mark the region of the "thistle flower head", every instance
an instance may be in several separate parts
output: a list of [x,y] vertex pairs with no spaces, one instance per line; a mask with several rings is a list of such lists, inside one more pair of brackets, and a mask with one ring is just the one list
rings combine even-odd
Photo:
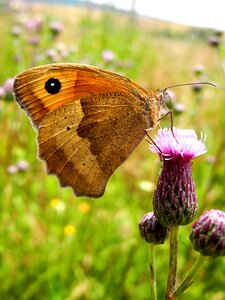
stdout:
[[150,150],[155,153],[157,153],[166,160],[171,160],[169,159],[177,158],[185,161],[189,161],[198,156],[202,155],[207,151],[204,143],[205,141],[205,137],[202,133],[199,140],[195,131],[191,129],[180,129],[173,127],[173,130],[166,128],[158,130],[157,135],[154,141],[156,145],[152,144],[150,147]]
[[115,58],[115,53],[110,50],[104,50],[102,53],[102,57],[104,61],[109,62],[113,61]]
[[155,244],[163,244],[168,236],[168,232],[169,232],[168,228],[164,226],[158,221],[153,213],[154,212],[150,212],[146,214],[145,214],[139,223],[139,228],[141,237],[147,242]]
[[202,255],[207,256],[215,257],[220,256],[225,256],[225,212],[216,209],[212,209],[203,213],[195,222],[192,227],[192,231],[190,235],[190,239],[193,244],[195,250],[200,252]]
[[166,226],[186,225],[192,221],[197,211],[197,199],[195,186],[192,175],[191,164],[191,160],[207,151],[204,143],[205,139],[203,135],[199,141],[194,130],[189,130],[173,128],[172,131],[166,128],[158,130],[158,132],[155,140],[153,141],[156,143],[150,146],[151,151],[158,154],[163,163],[162,171],[159,177],[153,201],[154,213],[159,222]]

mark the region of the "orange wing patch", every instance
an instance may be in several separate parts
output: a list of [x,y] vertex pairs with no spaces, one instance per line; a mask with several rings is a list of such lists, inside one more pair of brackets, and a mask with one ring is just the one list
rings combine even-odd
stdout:
[[[94,94],[119,91],[128,89],[117,79],[113,79],[110,72],[106,73],[96,68],[87,67],[85,66],[64,64],[62,65],[58,64],[56,65],[52,65],[39,67],[24,71],[16,77],[14,85],[14,91],[17,101],[26,112],[31,119],[34,125],[38,128],[43,119],[52,111],[64,104],[72,101],[78,98]],[[46,82],[52,78],[57,79],[61,82],[61,87],[58,93],[52,94],[45,89]]]

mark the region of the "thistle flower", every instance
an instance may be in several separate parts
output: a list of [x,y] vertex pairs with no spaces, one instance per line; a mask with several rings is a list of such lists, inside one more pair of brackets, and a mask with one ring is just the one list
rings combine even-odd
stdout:
[[159,177],[153,201],[154,213],[159,222],[166,226],[186,225],[192,221],[197,211],[197,199],[195,186],[192,175],[191,160],[207,151],[204,143],[205,139],[203,135],[199,141],[194,130],[189,130],[173,128],[173,132],[169,129],[165,128],[158,131],[155,141],[156,142],[149,147],[151,151],[158,154],[163,163],[163,167]]
[[46,53],[46,57],[52,61],[50,62],[55,62],[59,61],[59,56],[57,52],[53,47],[52,49],[48,49]]
[[5,89],[4,88],[0,86],[0,99],[5,97],[6,95]]
[[18,170],[18,171],[25,172],[29,169],[29,165],[27,161],[25,160],[21,160],[17,162],[16,166]]
[[202,91],[203,85],[200,83],[194,83],[192,87],[193,92],[198,93],[201,91]]
[[18,171],[18,169],[16,165],[9,165],[7,168],[7,173],[12,174],[16,174]]
[[28,40],[29,44],[33,46],[38,46],[40,42],[40,40],[39,36],[35,35],[33,35],[29,37]]
[[43,23],[41,19],[35,19],[31,18],[33,19],[27,19],[24,24],[26,29],[28,29],[30,31],[40,31],[42,29]]
[[182,103],[178,103],[180,102],[176,103],[175,103],[173,107],[173,110],[174,114],[179,114],[183,113],[186,109],[185,105]]
[[16,37],[20,35],[21,33],[21,28],[18,26],[13,26],[11,30],[12,35]]
[[12,94],[14,81],[14,78],[10,78],[6,79],[6,80],[3,85],[4,91],[5,89],[6,94]]
[[145,214],[139,223],[139,228],[141,237],[147,242],[155,244],[163,244],[168,236],[168,232],[169,232],[168,228],[164,226],[158,221],[153,213],[154,212],[150,212],[146,214]]
[[102,53],[102,57],[105,62],[110,62],[114,60],[115,58],[115,53],[110,50],[104,50]]
[[53,35],[53,36],[57,36],[58,35],[63,31],[64,27],[63,23],[62,23],[59,21],[54,21],[50,23],[49,27]]
[[216,209],[212,209],[203,213],[195,222],[192,227],[192,231],[190,235],[190,239],[193,244],[195,250],[199,252],[204,256],[212,256],[210,257],[225,256],[225,212]]
[[195,75],[199,76],[203,75],[204,71],[204,66],[200,64],[199,64],[195,66],[193,70]]
[[219,36],[213,35],[209,37],[208,40],[209,45],[213,47],[218,47],[220,44],[220,39],[217,37]]

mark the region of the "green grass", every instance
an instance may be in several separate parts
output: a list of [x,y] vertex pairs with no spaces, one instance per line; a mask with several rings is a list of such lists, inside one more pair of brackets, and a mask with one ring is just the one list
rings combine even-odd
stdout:
[[[149,152],[147,143],[143,142],[127,161],[117,170],[108,183],[105,195],[99,199],[76,198],[70,189],[61,189],[55,177],[46,175],[44,164],[37,159],[36,150],[35,133],[27,118],[10,96],[0,101],[0,189],[1,193],[0,226],[0,258],[1,262],[0,277],[0,296],[1,300],[26,299],[70,300],[79,299],[95,300],[134,299],[150,299],[150,292],[148,258],[148,246],[140,239],[137,225],[143,214],[151,210],[153,191],[147,192],[140,189],[139,184],[144,179],[156,185],[161,165],[156,156]],[[116,13],[58,7],[45,8],[37,6],[24,10],[20,9],[1,11],[0,26],[1,39],[0,50],[0,85],[8,78],[29,67],[52,62],[45,54],[48,49],[57,49],[58,43],[63,43],[69,54],[65,58],[56,50],[58,63],[64,61],[87,63],[119,72],[138,82],[147,88],[163,88],[168,85],[198,80],[192,69],[199,63],[205,67],[202,77],[223,86],[224,74],[218,54],[218,49],[210,47],[206,41],[211,31],[197,30],[156,21],[150,21]],[[199,94],[194,93],[191,88],[185,87],[174,89],[178,101],[186,105],[184,113],[174,116],[175,126],[183,128],[194,128],[199,134],[202,130],[207,136],[208,154],[194,160],[193,170],[199,201],[199,213],[206,209],[215,208],[225,210],[224,186],[225,168],[224,136],[225,118],[224,90],[205,86]],[[196,282],[181,299],[225,299],[224,283],[225,279],[225,261],[222,257],[215,260],[206,262]],[[180,228],[180,249],[178,265],[179,280],[182,279],[197,255],[193,250],[189,242],[190,225]],[[168,242],[157,248],[157,274],[159,299],[163,299],[166,287]],[[33,32],[26,29],[22,22],[27,18],[35,18],[42,15],[43,26],[41,31]],[[11,165],[16,165],[21,159],[29,162],[29,169],[24,172],[8,173],[7,168]],[[52,36],[48,25],[55,19],[64,23],[64,30],[57,36]],[[102,52],[108,48],[116,54],[116,60],[107,64],[102,58]],[[31,46],[27,39],[34,35],[39,37],[40,43],[36,46]],[[16,37],[11,34],[12,27],[16,25],[20,26],[21,34]],[[65,232],[66,225],[72,225],[75,231],[73,235]],[[60,211],[52,204],[56,198],[64,208]],[[89,211],[85,212],[79,206],[83,203],[89,207]],[[169,126],[169,120],[163,120],[161,126]],[[70,52],[71,47],[76,49]]]

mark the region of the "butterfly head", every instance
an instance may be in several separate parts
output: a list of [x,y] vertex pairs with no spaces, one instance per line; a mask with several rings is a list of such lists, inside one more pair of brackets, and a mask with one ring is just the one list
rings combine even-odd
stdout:
[[157,91],[156,96],[158,103],[158,104],[160,108],[165,107],[165,103],[170,99],[170,96],[168,92],[167,88],[164,88],[164,89]]

